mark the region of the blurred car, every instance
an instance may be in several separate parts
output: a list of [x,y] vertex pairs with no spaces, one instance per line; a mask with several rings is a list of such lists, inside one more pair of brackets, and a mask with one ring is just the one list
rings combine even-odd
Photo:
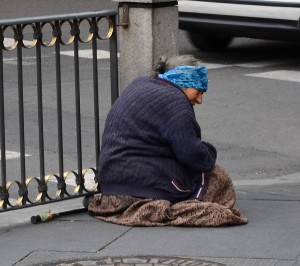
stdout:
[[300,13],[300,0],[285,0],[283,1],[275,0],[185,0],[178,0],[179,16],[179,28],[188,31],[188,35],[192,43],[201,50],[216,50],[226,48],[234,37],[243,37],[261,39],[276,40],[292,42],[300,42],[300,25],[299,21]]

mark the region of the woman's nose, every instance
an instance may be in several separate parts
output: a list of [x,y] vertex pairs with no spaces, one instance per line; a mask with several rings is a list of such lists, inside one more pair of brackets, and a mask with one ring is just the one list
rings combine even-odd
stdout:
[[199,94],[196,99],[197,103],[200,104],[202,103],[203,99],[202,94]]

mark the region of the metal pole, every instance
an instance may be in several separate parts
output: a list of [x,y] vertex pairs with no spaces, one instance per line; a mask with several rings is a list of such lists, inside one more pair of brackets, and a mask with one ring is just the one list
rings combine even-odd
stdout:
[[92,21],[93,25],[91,31],[94,33],[92,41],[93,61],[93,77],[94,97],[94,117],[95,137],[95,154],[96,158],[95,159],[95,163],[97,171],[98,173],[98,160],[100,153],[100,142],[99,121],[99,105],[98,84],[98,73],[97,52],[97,38],[96,33],[98,32],[98,28],[97,23],[95,17]]
[[75,85],[75,93],[76,115],[76,120],[77,142],[77,153],[78,175],[78,180],[76,180],[78,186],[80,184],[78,183],[83,183],[82,170],[82,151],[81,130],[81,117],[80,98],[80,94],[79,63],[79,44],[78,46],[79,39],[78,41],[79,30],[78,21],[74,20],[73,30],[72,34],[75,35],[74,44],[74,63]]
[[16,40],[18,40],[17,50],[18,72],[18,88],[19,110],[19,118],[20,150],[20,156],[21,178],[22,189],[23,188],[20,192],[20,196],[23,196],[22,204],[25,205],[26,203],[26,199],[25,195],[27,195],[27,192],[25,182],[26,175],[25,158],[25,142],[24,121],[24,109],[23,88],[23,75],[22,54],[22,39],[23,41],[22,27],[21,25],[17,25],[17,33],[15,37]]
[[[6,157],[5,152],[6,148],[5,141],[5,116],[4,111],[5,113],[4,102],[4,93],[3,64],[3,44],[4,38],[2,30],[2,26],[0,29],[0,137],[1,147],[0,145],[1,153],[1,181],[2,191],[0,191],[0,193],[6,194],[7,193],[6,188]],[[5,209],[7,208],[7,204],[4,197],[2,200],[4,200],[3,207]]]
[[[43,121],[43,106],[42,85],[42,72],[41,51],[41,41],[42,35],[41,31],[40,24],[37,23],[36,26],[38,41],[36,45],[36,54],[37,76],[37,94],[38,116],[39,138],[39,149],[40,171],[40,178],[43,185],[45,182],[45,169],[44,150],[44,133],[43,128],[44,130]],[[41,201],[45,201],[45,190],[44,192]],[[45,188],[44,186],[43,189]]]
[[[61,189],[65,189],[65,184],[63,176],[64,168],[63,147],[63,140],[62,119],[62,105],[61,84],[61,70],[60,51],[61,31],[59,22],[56,22],[55,25],[56,32],[55,32],[57,39],[55,44],[55,48],[56,70],[56,83],[57,105],[57,112],[58,134],[58,148],[59,170],[59,177],[60,179],[59,186],[62,186]],[[61,196],[62,198],[64,194],[62,192]]]
[[109,18],[113,21],[113,31],[112,35],[110,39],[110,56],[111,76],[111,103],[113,104],[116,99],[117,99],[119,95],[119,91],[118,72],[118,57],[117,38],[117,25],[116,16],[113,16]]

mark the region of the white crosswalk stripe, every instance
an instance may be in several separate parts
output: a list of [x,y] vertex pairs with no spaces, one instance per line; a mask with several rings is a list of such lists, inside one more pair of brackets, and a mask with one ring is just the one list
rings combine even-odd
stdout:
[[232,65],[223,64],[209,63],[203,63],[203,65],[205,65],[207,69],[215,69],[222,68],[231,67]]
[[[36,63],[36,57],[31,56],[27,56],[22,58],[22,65],[25,66],[35,65]],[[15,57],[11,58],[4,58],[3,61],[5,64],[16,65],[18,64],[17,58],[13,58]],[[49,58],[49,56],[42,56],[43,60],[45,58]]]
[[[83,50],[79,50],[79,56],[80,58],[91,59],[93,58],[93,53],[92,49],[87,49]],[[97,50],[97,58],[100,59],[109,59],[110,57],[110,53],[109,51],[101,50]],[[69,56],[73,57],[74,56],[74,52],[72,51],[63,51],[62,50],[61,55]]]
[[[6,150],[5,155],[6,159],[15,159],[20,158],[20,153],[15,151]],[[25,158],[26,157],[32,156],[29,154],[25,154]],[[1,153],[0,155],[0,161],[1,159]]]
[[[244,74],[244,76],[250,76],[259,78],[263,78],[279,80],[286,81],[296,82],[300,82],[300,78],[299,71],[293,70],[273,70],[275,71],[260,72],[248,74]],[[208,69],[214,69],[237,66],[244,68],[258,68],[278,65],[299,62],[296,60],[285,61],[283,60],[280,60],[276,61],[261,61],[237,64],[233,64],[229,65],[223,64],[203,63],[207,68]]]
[[274,79],[279,80],[296,82],[300,82],[300,78],[299,71],[283,70],[278,70],[276,71],[272,71],[264,72],[260,73],[246,74],[246,76],[250,76],[262,78]]

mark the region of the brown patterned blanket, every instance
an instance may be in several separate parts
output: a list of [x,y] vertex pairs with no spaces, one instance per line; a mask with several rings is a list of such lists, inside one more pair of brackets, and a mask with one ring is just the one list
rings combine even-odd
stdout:
[[233,208],[236,198],[235,191],[231,179],[226,171],[217,164],[210,173],[210,179],[208,189],[204,197],[203,201],[188,200],[173,204],[168,201],[164,200],[141,199],[128,196],[107,196],[103,195],[99,196],[95,196],[88,206],[88,210],[97,218],[101,220],[121,225],[136,226],[165,226],[169,225],[176,226],[208,226],[235,225],[246,224],[248,220],[237,209]]

